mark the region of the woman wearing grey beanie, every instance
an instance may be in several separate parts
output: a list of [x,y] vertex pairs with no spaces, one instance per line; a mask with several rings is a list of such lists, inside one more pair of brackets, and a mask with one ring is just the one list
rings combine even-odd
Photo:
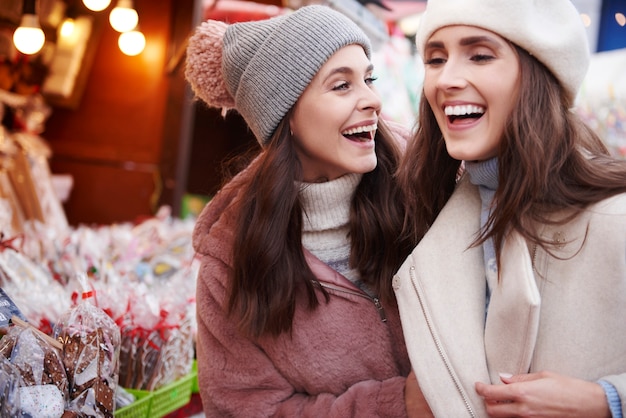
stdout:
[[390,278],[411,249],[410,241],[397,239],[403,222],[400,191],[394,179],[402,147],[381,119],[381,102],[374,89],[369,40],[351,20],[325,6],[309,6],[272,19],[228,25],[212,20],[200,25],[188,43],[186,75],[196,95],[210,106],[234,109],[242,115],[261,146],[260,153],[247,168],[223,186],[198,218],[192,242],[202,262],[197,282],[197,354],[200,394],[207,417],[405,417],[404,388],[410,368]]
[[393,280],[412,365],[421,389],[436,417],[622,417],[626,411],[626,162],[611,157],[600,138],[571,110],[587,69],[589,49],[581,17],[569,0],[429,0],[418,30],[417,45],[426,66],[418,130],[407,150],[398,176],[407,193],[407,234],[419,242]]

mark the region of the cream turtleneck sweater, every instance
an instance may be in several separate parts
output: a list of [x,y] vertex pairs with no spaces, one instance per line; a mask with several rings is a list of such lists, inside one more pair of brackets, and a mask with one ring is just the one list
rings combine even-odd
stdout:
[[350,245],[350,240],[348,236],[350,207],[351,201],[357,186],[362,178],[362,174],[347,174],[337,179],[321,183],[300,183],[300,195],[303,207],[303,230],[302,243],[305,248],[326,264],[359,286],[359,277],[357,271],[349,267]]

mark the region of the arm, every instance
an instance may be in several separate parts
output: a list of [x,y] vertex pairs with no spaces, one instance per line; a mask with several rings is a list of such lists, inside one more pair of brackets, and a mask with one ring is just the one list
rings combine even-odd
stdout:
[[[229,269],[221,261],[204,256],[197,285],[198,329],[198,342],[197,346],[199,386],[206,417],[235,416],[282,416],[286,417],[306,416],[343,417],[349,416],[368,417],[406,417],[403,394],[405,378],[400,376],[380,381],[374,380],[361,381],[346,388],[343,393],[321,393],[314,396],[306,393],[301,387],[305,382],[292,383],[279,369],[263,347],[240,335],[232,322],[225,314],[226,290],[223,286],[221,278],[229,276]],[[290,350],[289,340],[281,340],[285,350]],[[314,363],[315,359],[307,356],[302,362]]]

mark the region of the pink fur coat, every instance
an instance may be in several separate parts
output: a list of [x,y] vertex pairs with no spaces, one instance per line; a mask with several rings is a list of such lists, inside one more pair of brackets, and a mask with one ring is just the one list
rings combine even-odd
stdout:
[[403,386],[410,367],[396,306],[385,306],[387,321],[383,323],[377,309],[369,298],[354,293],[363,293],[350,282],[310,254],[306,258],[321,283],[333,286],[328,304],[321,296],[321,305],[314,311],[306,310],[306,303],[296,310],[292,334],[252,341],[238,333],[234,324],[225,314],[227,283],[232,272],[230,255],[233,238],[233,227],[238,220],[228,206],[236,197],[238,189],[231,181],[207,206],[199,218],[194,233],[194,247],[202,261],[197,283],[197,310],[198,328],[197,351],[200,392],[206,417],[219,417],[406,417]]

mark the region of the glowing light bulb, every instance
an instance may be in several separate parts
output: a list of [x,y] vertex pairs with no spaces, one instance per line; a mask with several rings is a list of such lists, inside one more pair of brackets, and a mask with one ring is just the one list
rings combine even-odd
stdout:
[[71,37],[75,29],[75,23],[74,19],[70,18],[66,18],[63,22],[60,29],[60,36],[67,38]]
[[109,21],[114,30],[121,32],[126,32],[135,28],[138,23],[138,13],[133,7],[132,0],[119,0],[115,8],[111,12],[109,16]]
[[31,14],[23,14],[20,25],[15,31],[13,35],[13,42],[18,51],[22,52],[24,54],[31,55],[40,51],[44,44],[45,40],[45,36],[39,24],[37,15]]
[[145,37],[142,32],[137,30],[134,30],[121,33],[118,39],[118,45],[121,51],[126,55],[131,56],[135,56],[139,54],[144,50],[146,43]]
[[83,0],[83,4],[90,10],[98,12],[103,10],[107,8],[110,4],[112,0]]
[[615,16],[616,21],[621,27],[626,26],[626,17],[624,14],[620,13],[616,13]]

